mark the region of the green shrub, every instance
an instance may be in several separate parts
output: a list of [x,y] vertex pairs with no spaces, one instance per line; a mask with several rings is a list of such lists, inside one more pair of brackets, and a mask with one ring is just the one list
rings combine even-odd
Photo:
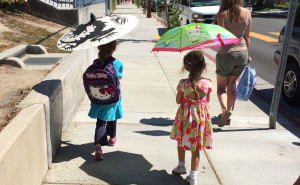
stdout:
[[140,0],[135,0],[135,3],[138,8],[140,7]]
[[13,10],[15,9],[15,5],[19,4],[23,4],[27,3],[27,0],[0,0],[0,8],[4,9]]
[[177,3],[174,3],[172,7],[170,9],[170,14],[169,18],[170,22],[170,28],[174,28],[180,26],[181,26],[181,22],[183,18],[181,17],[180,16],[182,12],[183,11],[179,9]]
[[115,10],[116,8],[116,1],[118,0],[112,0],[112,10]]

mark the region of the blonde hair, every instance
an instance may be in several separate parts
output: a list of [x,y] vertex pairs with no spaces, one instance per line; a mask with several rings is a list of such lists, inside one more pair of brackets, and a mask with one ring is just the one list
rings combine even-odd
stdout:
[[194,81],[197,76],[202,74],[203,70],[203,68],[205,65],[205,61],[204,56],[202,52],[197,50],[190,51],[190,52],[184,56],[183,62],[183,66],[182,71],[186,70],[189,72],[189,76],[188,77],[193,89],[194,89],[196,96],[196,97],[197,102],[199,98],[199,94],[196,90],[196,88],[194,82]]
[[244,1],[245,0],[221,0],[221,2],[218,14],[226,10],[228,11],[228,14],[230,22],[238,22],[240,17],[240,11],[241,13],[240,7],[243,7]]
[[103,60],[105,60],[109,58],[111,55],[112,57],[112,55],[116,48],[117,42],[116,40],[113,41],[103,45],[98,46],[99,53],[98,51],[98,57]]

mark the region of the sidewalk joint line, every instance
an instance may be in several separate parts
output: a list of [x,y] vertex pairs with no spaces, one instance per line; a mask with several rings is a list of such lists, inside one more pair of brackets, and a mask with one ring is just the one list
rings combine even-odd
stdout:
[[205,155],[207,159],[207,160],[209,163],[217,179],[220,185],[223,185],[221,180],[217,173],[217,172],[211,161],[211,160],[207,153],[205,149],[203,149]]
[[167,79],[167,80],[169,83],[175,95],[176,95],[176,92],[171,83],[164,69],[157,56],[155,52],[154,53],[154,54],[162,70],[164,74]]

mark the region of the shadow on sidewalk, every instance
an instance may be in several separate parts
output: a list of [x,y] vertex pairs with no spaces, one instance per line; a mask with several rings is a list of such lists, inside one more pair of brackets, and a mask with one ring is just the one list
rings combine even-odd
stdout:
[[153,43],[153,41],[149,40],[145,40],[131,39],[118,39],[118,43],[121,44],[124,42],[141,43],[139,42],[149,42]]
[[94,143],[89,143],[77,145],[70,143],[70,141],[62,141],[61,143],[61,147],[53,161],[53,163],[59,163],[69,161],[76,158],[80,157],[86,160],[94,160],[94,156],[91,154],[93,151],[94,147]]
[[[280,97],[280,100],[278,108],[278,113],[280,114],[289,120],[289,122],[288,122],[283,119],[278,119],[278,114],[277,117],[277,122],[282,126],[293,134],[297,137],[300,138],[300,119],[299,115],[295,117],[295,113],[291,113],[295,108],[284,104],[283,102],[282,104],[282,97]],[[253,94],[257,95],[255,96],[250,96],[249,100],[253,102],[256,106],[262,110],[265,114],[270,115],[270,107],[272,100],[273,93],[274,89],[270,88],[271,89],[267,89],[259,90],[253,89]],[[266,102],[270,106],[264,106]],[[291,121],[292,125],[288,123]]]
[[159,126],[168,126],[173,125],[174,120],[172,119],[159,117],[159,118],[152,117],[154,118],[146,119],[141,119],[140,122],[141,123],[148,125]]
[[95,160],[87,160],[84,164],[80,166],[80,169],[84,171],[89,175],[106,182],[110,184],[135,184],[139,185],[156,184],[177,184],[181,181],[184,182],[181,176],[167,174],[166,170],[150,170],[154,166],[146,160],[142,155],[125,152],[119,151],[113,152],[104,154],[104,160],[99,162],[95,162]]
[[[148,119],[142,119],[141,118],[140,123],[148,125],[157,126],[169,126],[173,125],[174,120],[173,119],[158,117],[160,118],[153,118],[155,117]],[[138,133],[151,136],[169,136],[170,134],[170,132],[161,130],[148,130],[146,131],[136,131],[136,133]]]
[[159,130],[155,130],[149,131],[149,130],[147,131],[135,131],[135,133],[138,133],[151,136],[169,136],[170,134],[170,132]]
[[144,185],[150,185],[181,184],[185,184],[184,180],[181,176],[174,174],[168,174],[166,170],[150,170],[153,166],[149,161],[145,159],[143,155],[131,153],[120,151],[116,151],[108,153],[104,153],[104,160],[100,161],[96,161],[92,153],[92,149],[94,148],[94,143],[87,143],[79,145],[75,145],[67,141],[63,141],[62,146],[60,150],[54,159],[53,163],[59,163],[69,161],[79,157],[84,159],[85,161],[79,168],[84,171],[88,175],[94,177],[109,184],[120,184],[125,185],[129,184]]
[[247,129],[249,128],[241,129],[228,129],[224,130],[221,128],[213,128],[213,132],[215,133],[220,132],[239,132],[248,131],[246,132],[251,131],[262,131],[269,130],[271,129],[265,128],[251,128]]

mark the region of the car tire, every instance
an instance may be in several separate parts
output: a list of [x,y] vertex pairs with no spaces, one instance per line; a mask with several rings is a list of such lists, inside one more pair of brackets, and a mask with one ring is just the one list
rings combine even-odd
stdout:
[[299,65],[296,64],[296,62],[288,62],[286,68],[284,75],[283,83],[282,88],[282,96],[286,103],[287,103],[294,106],[296,105],[300,105],[300,70]]

